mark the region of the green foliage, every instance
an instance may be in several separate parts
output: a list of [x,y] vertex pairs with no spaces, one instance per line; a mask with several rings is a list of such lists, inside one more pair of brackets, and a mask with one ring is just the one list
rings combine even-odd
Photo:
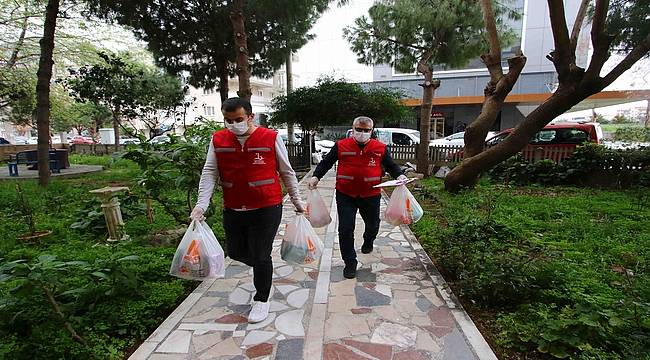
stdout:
[[617,128],[613,138],[616,140],[624,141],[641,142],[650,142],[650,128],[634,127],[628,127],[624,128]]
[[593,144],[587,144],[578,148],[570,157],[559,164],[557,164],[551,160],[543,160],[535,162],[530,162],[522,159],[520,155],[515,156],[491,169],[488,174],[493,181],[518,184],[532,184],[557,185],[564,184],[588,186],[622,187],[639,186],[650,186],[650,148],[616,150]]
[[[460,68],[488,48],[484,38],[485,28],[479,2],[450,0],[432,2],[423,0],[414,1],[406,0],[377,1],[369,10],[369,17],[363,16],[355,20],[355,26],[344,29],[344,35],[351,44],[351,48],[357,54],[359,63],[370,64],[389,64],[397,70],[406,73],[413,73],[417,64],[421,61],[424,55],[430,52],[430,57],[425,59],[425,64],[432,68],[436,65],[441,65],[447,68]],[[513,37],[512,31],[508,30],[503,21],[507,16],[520,17],[517,13],[509,10],[502,2],[496,2],[497,23],[501,36],[502,46],[506,47]]]
[[[103,212],[102,211],[98,199],[91,199],[83,202],[83,206],[78,211],[76,215],[77,221],[71,224],[70,227],[84,233],[92,233],[96,236],[107,234],[107,228]],[[120,204],[121,213],[124,221],[128,221],[140,214],[146,212],[146,206],[142,203],[140,198],[134,192],[129,192],[125,194],[121,194],[117,197]]]
[[502,359],[543,358],[543,353],[557,358],[586,359],[644,359],[650,348],[650,279],[647,271],[650,260],[650,210],[644,190],[626,191],[595,191],[590,189],[525,187],[517,188],[480,184],[476,190],[463,192],[455,196],[443,191],[439,180],[426,180],[420,201],[427,210],[423,219],[414,226],[416,234],[456,294],[460,296],[470,313],[488,327],[497,349],[512,349],[497,355]]
[[632,123],[632,119],[626,116],[621,114],[617,114],[617,115],[613,117],[612,122],[615,124],[623,124]]
[[[136,30],[136,35],[145,41],[159,64],[172,73],[190,72],[189,82],[194,86],[208,88],[223,86],[227,88],[228,84],[219,84],[219,80],[222,75],[235,77],[235,53],[234,38],[230,16],[232,9],[232,2],[220,2],[196,0],[152,1],[137,1],[93,0],[89,4],[93,12],[103,17],[115,20]],[[258,0],[245,2],[244,18],[248,41],[247,45],[252,76],[269,77],[285,62],[288,51],[297,51],[314,36],[307,34],[319,16],[327,7],[329,0],[306,1],[302,0]]]
[[650,13],[650,0],[612,0],[609,5],[609,9],[606,20],[606,30],[608,34],[613,34],[613,38],[610,44],[610,48],[614,51],[625,54],[629,53],[633,49],[645,40],[650,31],[650,25],[647,20],[647,14]]
[[159,110],[171,110],[182,105],[185,91],[177,78],[165,74],[158,69],[137,62],[126,55],[118,55],[99,51],[98,56],[104,61],[91,66],[84,66],[71,72],[72,76],[62,81],[80,103],[90,102],[110,110],[114,119],[119,119],[123,116],[132,119],[139,118],[152,128],[159,126],[158,118],[153,115]]
[[274,111],[269,123],[280,125],[288,123],[300,124],[303,131],[329,126],[348,124],[356,117],[362,115],[372,117],[375,121],[394,120],[399,121],[408,111],[406,107],[399,102],[403,94],[396,90],[381,88],[364,90],[359,84],[350,83],[329,77],[319,78],[315,86],[298,88],[287,96],[283,95],[274,98],[272,106]]
[[[192,290],[196,283],[175,279],[167,275],[179,236],[161,245],[153,239],[160,232],[171,230],[178,231],[173,219],[163,211],[160,205],[154,202],[154,223],[149,223],[139,201],[143,195],[132,180],[141,170],[130,160],[83,155],[72,155],[71,163],[103,164],[108,170],[78,178],[62,179],[52,182],[48,188],[40,188],[35,181],[21,181],[21,185],[39,227],[53,230],[53,234],[38,243],[19,242],[15,239],[26,231],[26,224],[9,215],[17,211],[15,182],[0,182],[0,203],[4,204],[0,211],[0,280],[0,358],[15,359],[87,359],[91,358],[124,359],[127,352],[147,337]],[[105,244],[105,236],[90,229],[71,229],[71,224],[79,220],[78,212],[87,206],[100,209],[99,202],[87,191],[110,185],[123,185],[135,190],[132,205],[128,197],[121,200],[127,232],[132,240],[110,245]],[[83,345],[73,339],[66,327],[66,321],[88,345]],[[223,231],[219,225],[219,219],[212,216],[208,222],[216,222],[212,229],[222,238]],[[57,314],[44,289],[49,291],[58,305],[61,315]],[[176,196],[184,197],[184,191],[177,191]]]

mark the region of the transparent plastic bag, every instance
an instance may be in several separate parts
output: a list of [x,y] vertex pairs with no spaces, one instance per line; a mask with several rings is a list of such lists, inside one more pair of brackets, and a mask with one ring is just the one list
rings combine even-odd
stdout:
[[417,222],[423,215],[423,210],[412,194],[404,184],[400,186],[396,187],[392,194],[384,215],[384,220],[390,224],[396,226],[404,224],[407,225]]
[[170,270],[171,275],[185,279],[196,280],[204,280],[210,278],[224,277],[225,273],[225,259],[224,252],[211,229],[204,221],[199,221],[193,220],[184,235],[175,253]]
[[301,214],[296,216],[295,220],[287,226],[281,247],[281,258],[290,263],[302,265],[312,263],[318,259],[322,254],[324,246],[322,242],[305,216]]
[[307,201],[307,214],[309,221],[313,227],[318,228],[323,227],[329,224],[332,220],[329,212],[324,201],[317,189],[309,190]]

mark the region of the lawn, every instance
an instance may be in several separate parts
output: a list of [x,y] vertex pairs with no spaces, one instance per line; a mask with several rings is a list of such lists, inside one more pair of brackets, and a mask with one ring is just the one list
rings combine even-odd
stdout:
[[[72,155],[71,163],[98,164],[105,166],[106,171],[72,179],[54,178],[48,188],[40,188],[35,181],[0,181],[0,260],[0,358],[15,359],[63,359],[82,358],[123,359],[161,323],[198,283],[174,278],[168,275],[171,259],[183,231],[169,234],[170,230],[178,230],[180,226],[157,202],[153,201],[154,221],[149,224],[145,210],[145,195],[136,180],[141,172],[136,164],[128,160],[100,157]],[[130,187],[131,192],[121,198],[125,229],[131,240],[113,244],[106,244],[107,236],[99,201],[87,191],[109,185]],[[19,213],[20,203],[17,199],[16,184],[20,185],[33,212],[37,230],[52,230],[52,234],[37,241],[25,242],[17,238],[29,231],[24,219]],[[208,219],[218,237],[223,237],[219,211]],[[185,195],[182,189],[167,193],[167,198],[185,204]],[[69,325],[82,340],[74,340]],[[52,298],[57,303],[58,312],[52,304]],[[6,274],[13,274],[13,278],[7,280]]]
[[647,272],[650,261],[650,193],[648,189],[612,191],[565,187],[505,187],[482,182],[477,189],[454,196],[443,191],[440,180],[431,179],[422,182],[422,188],[415,192],[425,208],[425,217],[413,227],[417,236],[501,359],[544,359],[553,357],[579,359],[648,359],[650,352],[650,277]]

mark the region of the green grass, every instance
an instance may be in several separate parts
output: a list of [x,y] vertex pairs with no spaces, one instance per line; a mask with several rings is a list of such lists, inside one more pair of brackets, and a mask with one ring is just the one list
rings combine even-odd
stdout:
[[611,123],[609,124],[601,124],[601,126],[604,132],[611,133],[615,133],[617,129],[634,128],[643,128],[643,124],[639,123],[633,123],[615,124]]
[[[17,238],[29,232],[24,220],[18,213],[16,181],[0,182],[0,259],[0,266],[9,261],[21,259],[36,263],[39,256],[45,254],[54,255],[61,261],[84,261],[91,264],[114,257],[136,255],[141,259],[136,262],[122,265],[125,272],[133,274],[138,278],[138,290],[112,296],[101,296],[94,301],[77,299],[71,302],[68,295],[57,295],[64,312],[77,331],[88,341],[89,346],[85,347],[73,341],[57,317],[38,291],[26,299],[10,290],[16,283],[0,283],[0,358],[29,359],[89,358],[90,354],[102,359],[121,359],[161,323],[198,283],[172,278],[168,273],[178,239],[161,242],[160,237],[153,235],[165,230],[177,229],[179,225],[154,201],[154,223],[149,223],[140,204],[123,205],[125,231],[132,239],[112,245],[106,244],[106,230],[72,229],[72,224],[89,216],[91,209],[100,212],[100,201],[88,191],[106,186],[129,186],[137,203],[144,204],[144,195],[136,180],[141,171],[133,162],[106,156],[70,155],[71,163],[103,165],[106,170],[76,178],[52,178],[48,188],[40,188],[35,180],[19,181],[30,207],[34,209],[36,228],[40,230],[52,230],[52,234],[36,242],[27,243]],[[93,289],[101,284],[85,283],[85,278],[73,274],[63,280],[64,287],[84,286]],[[218,211],[208,219],[218,237],[222,237],[221,215]],[[184,193],[181,188],[168,196],[184,201]],[[103,223],[103,217],[99,215],[97,223]]]
[[[650,277],[647,272],[650,261],[650,193],[647,189],[612,191],[564,187],[510,187],[496,186],[483,182],[474,190],[455,195],[444,192],[440,180],[423,180],[423,191],[418,195],[425,208],[425,217],[415,225],[416,234],[445,276],[487,335],[503,359],[544,358],[548,356],[537,350],[578,359],[598,358],[603,359],[645,358],[650,345]],[[461,255],[454,258],[452,253],[459,249]]]

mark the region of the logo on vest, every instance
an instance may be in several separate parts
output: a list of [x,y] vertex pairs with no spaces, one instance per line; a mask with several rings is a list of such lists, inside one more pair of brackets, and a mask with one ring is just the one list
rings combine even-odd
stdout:
[[374,158],[371,158],[368,164],[369,167],[373,167],[376,166],[376,162]]
[[264,157],[259,153],[256,153],[256,155],[253,161],[253,165],[263,165],[267,163],[264,161]]

